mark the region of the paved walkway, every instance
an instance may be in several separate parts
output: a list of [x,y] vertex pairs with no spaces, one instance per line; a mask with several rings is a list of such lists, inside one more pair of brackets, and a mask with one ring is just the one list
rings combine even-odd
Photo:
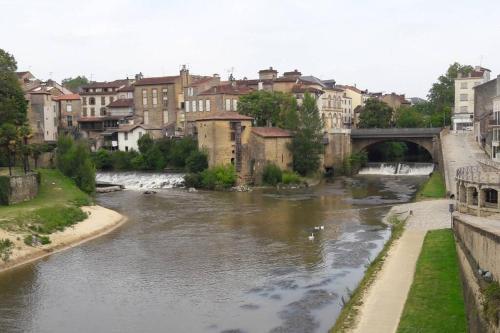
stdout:
[[446,169],[446,184],[447,190],[456,195],[456,188],[454,180],[455,178],[457,168],[474,165],[478,165],[477,159],[486,158],[486,154],[480,148],[478,144],[474,140],[472,132],[463,132],[455,133],[451,132],[442,136],[442,147],[444,162]]
[[375,281],[364,296],[362,305],[359,309],[358,324],[352,331],[358,333],[387,333],[396,332],[399,322],[413,278],[417,260],[420,253],[425,235],[428,230],[435,229],[449,228],[451,218],[447,208],[451,200],[441,199],[442,200],[425,201],[394,206],[389,214],[396,214],[405,217],[411,209],[412,213],[407,221],[407,227],[401,238],[391,248],[384,264]]

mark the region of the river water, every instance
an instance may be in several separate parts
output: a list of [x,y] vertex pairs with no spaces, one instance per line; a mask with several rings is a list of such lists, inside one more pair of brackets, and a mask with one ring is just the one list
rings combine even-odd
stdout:
[[[244,193],[199,192],[191,193],[182,189],[165,189],[150,196],[133,190],[98,195],[97,203],[127,215],[130,221],[114,232],[67,251],[55,254],[40,261],[0,274],[0,332],[322,332],[326,332],[334,323],[342,304],[362,277],[365,267],[378,253],[389,235],[389,229],[380,221],[392,204],[409,201],[425,177],[373,176],[357,176],[306,189],[281,191],[267,189]],[[308,240],[312,227],[324,225],[324,230],[315,233],[315,240]]]

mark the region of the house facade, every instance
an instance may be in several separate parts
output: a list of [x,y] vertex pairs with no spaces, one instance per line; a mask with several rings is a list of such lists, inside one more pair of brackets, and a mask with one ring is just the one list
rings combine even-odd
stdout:
[[52,99],[58,104],[59,114],[59,133],[69,134],[73,134],[77,132],[78,126],[78,122],[81,116],[81,100],[80,95],[76,94],[66,94],[64,95],[56,96]]
[[496,161],[500,161],[500,74],[497,78],[476,86],[474,88],[474,136],[489,156]]

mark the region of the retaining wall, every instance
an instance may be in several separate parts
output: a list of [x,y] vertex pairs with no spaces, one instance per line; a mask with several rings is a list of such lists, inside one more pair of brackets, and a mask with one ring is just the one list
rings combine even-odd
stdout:
[[37,173],[29,173],[25,175],[15,176],[5,176],[1,177],[3,181],[1,182],[0,186],[3,186],[0,190],[2,194],[0,198],[0,204],[9,205],[31,200],[31,199],[35,198],[38,193],[39,187],[39,177]]

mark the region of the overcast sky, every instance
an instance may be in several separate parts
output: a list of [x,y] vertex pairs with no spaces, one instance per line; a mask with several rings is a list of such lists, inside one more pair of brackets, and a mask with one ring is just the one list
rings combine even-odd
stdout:
[[411,96],[425,97],[431,84],[454,61],[474,65],[480,64],[492,70],[492,76],[500,72],[500,0],[494,0],[403,0],[303,1],[257,0],[248,1],[228,0],[195,1],[191,0],[144,0],[138,1],[126,0],[44,1],[0,0],[0,47],[15,56],[20,70],[28,70],[41,79],[53,78],[59,81],[66,77],[84,75],[94,80],[107,81],[133,75],[141,71],[147,76],[176,75],[182,64],[188,64],[191,73],[209,75],[218,72],[225,80],[232,69],[236,78],[255,78],[259,69],[274,66],[280,73],[298,68],[304,75],[314,75],[323,79],[335,79],[337,83],[350,84],[373,91],[398,92]]

